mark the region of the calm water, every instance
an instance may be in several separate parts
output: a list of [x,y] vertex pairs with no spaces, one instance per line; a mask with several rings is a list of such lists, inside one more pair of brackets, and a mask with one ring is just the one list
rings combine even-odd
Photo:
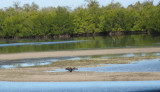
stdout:
[[46,51],[69,50],[73,50],[90,49],[95,49],[112,48],[124,48],[137,47],[141,47],[160,46],[160,36],[138,35],[129,35],[125,36],[121,36],[115,37],[117,36],[112,37],[106,36],[86,37],[82,37],[65,39],[53,39],[39,40],[31,39],[25,40],[27,39],[15,40],[0,40],[0,53],[11,53],[24,52],[41,51]]
[[160,92],[160,81],[118,81],[112,82],[114,81],[110,81],[106,82],[0,82],[0,92]]
[[[96,72],[160,72],[160,59],[151,59],[147,60],[147,59],[145,60],[141,60],[137,62],[137,61],[132,62],[128,64],[107,64],[107,66],[99,67],[93,67],[81,68],[77,68],[79,69],[75,71],[81,71]],[[66,70],[64,69],[57,69],[54,71],[46,71],[49,72],[66,72]]]

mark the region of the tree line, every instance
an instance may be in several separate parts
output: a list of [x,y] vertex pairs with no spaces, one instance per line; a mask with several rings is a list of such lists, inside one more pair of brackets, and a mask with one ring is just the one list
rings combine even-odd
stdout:
[[123,7],[119,2],[115,3],[113,2],[108,5],[104,6],[100,6],[98,2],[95,0],[87,0],[88,4],[85,6],[80,6],[73,10],[67,7],[49,7],[40,9],[38,5],[34,3],[30,4],[25,4],[21,7],[18,2],[14,3],[13,6],[4,9],[0,9],[0,37],[3,38],[14,38],[19,37],[17,38],[30,37],[50,37],[64,35],[70,35],[68,36],[87,34],[91,34],[93,35],[99,33],[115,32],[122,31],[120,32],[137,31],[138,31],[160,32],[160,3],[157,5],[153,5],[153,1],[146,1],[142,3],[138,2],[137,1],[134,5],[130,5],[127,7]]

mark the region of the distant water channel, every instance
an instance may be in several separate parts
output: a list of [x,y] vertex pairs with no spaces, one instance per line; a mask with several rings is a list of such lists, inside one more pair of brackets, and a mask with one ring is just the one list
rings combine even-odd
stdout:
[[29,39],[11,40],[0,40],[0,54],[5,53],[10,53],[27,52],[44,51],[51,51],[68,50],[76,50],[97,49],[114,48],[123,48],[140,47],[147,47],[160,46],[160,36],[155,36],[143,34],[144,35],[134,35],[116,36],[111,36],[113,37],[108,36],[104,36],[86,37],[66,38],[64,39]]
[[160,81],[114,81],[100,82],[96,81],[98,82],[0,82],[0,92],[160,92]]

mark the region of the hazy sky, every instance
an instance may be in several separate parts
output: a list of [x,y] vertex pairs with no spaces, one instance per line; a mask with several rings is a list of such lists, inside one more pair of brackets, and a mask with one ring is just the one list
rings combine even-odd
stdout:
[[[14,2],[20,1],[22,3],[19,5],[23,6],[22,5],[27,3],[30,4],[33,2],[34,2],[40,6],[40,8],[44,7],[53,6],[51,7],[64,6],[68,6],[72,8],[73,9],[81,5],[84,5],[85,4],[85,0],[0,0],[0,8],[8,7],[13,5],[13,1]],[[122,5],[126,7],[127,6],[131,4],[133,4],[138,1],[142,2],[146,0],[114,0],[114,2],[118,2],[117,1],[121,3]],[[110,1],[112,0],[96,0],[98,1],[100,5],[106,5],[112,2]],[[158,3],[160,0],[154,0],[154,3],[155,5],[158,4]]]

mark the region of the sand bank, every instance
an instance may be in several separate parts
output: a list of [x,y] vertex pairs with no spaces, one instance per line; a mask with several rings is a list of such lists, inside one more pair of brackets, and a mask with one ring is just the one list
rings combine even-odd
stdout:
[[52,68],[24,68],[22,69],[10,69],[0,70],[1,75],[0,76],[0,81],[12,81],[29,82],[66,82],[83,81],[138,81],[155,80],[160,80],[160,72],[152,72],[144,73],[138,72],[140,73],[132,72],[133,73],[129,72],[113,73],[106,73],[88,72],[72,72],[74,73],[67,72],[63,72],[51,73],[43,72],[49,69],[54,69]]
[[5,54],[0,54],[0,60],[9,60],[24,59],[39,58],[57,57],[67,57],[82,56],[97,55],[112,54],[118,54],[133,53],[147,53],[156,52],[160,52],[160,47],[152,47],[148,48],[130,48],[114,49],[107,49],[91,50],[81,50],[65,51],[57,51],[41,52],[35,52],[21,53]]
[[100,64],[111,64],[109,63],[116,64],[123,64],[127,63],[131,61],[134,61],[146,59],[150,59],[159,58],[160,56],[147,56],[145,57],[125,57],[117,58],[103,59],[99,59],[93,60],[95,59],[85,60],[69,61],[53,62],[52,64],[48,65],[39,66],[22,68],[8,69],[0,69],[0,81],[13,81],[32,82],[64,82],[83,81],[137,81],[156,80],[160,80],[160,72],[84,72],[76,71],[71,73],[66,71],[67,72],[45,72],[48,71],[52,71],[56,69],[63,68],[63,69],[69,66],[74,67],[95,67]]

